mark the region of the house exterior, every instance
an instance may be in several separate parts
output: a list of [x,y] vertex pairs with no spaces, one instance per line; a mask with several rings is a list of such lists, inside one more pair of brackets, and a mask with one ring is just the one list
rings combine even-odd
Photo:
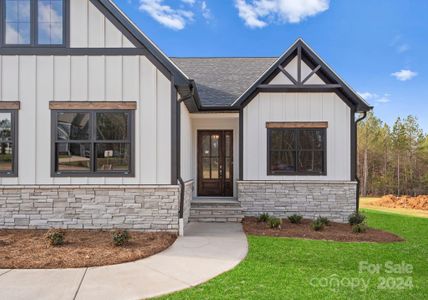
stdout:
[[300,38],[280,58],[168,58],[109,0],[16,0],[1,2],[0,92],[0,228],[122,228],[178,232],[189,219],[201,221],[239,221],[244,215],[253,216],[265,212],[282,217],[295,213],[308,217],[322,215],[341,222],[358,206],[358,180],[356,176],[356,124],[371,108]]

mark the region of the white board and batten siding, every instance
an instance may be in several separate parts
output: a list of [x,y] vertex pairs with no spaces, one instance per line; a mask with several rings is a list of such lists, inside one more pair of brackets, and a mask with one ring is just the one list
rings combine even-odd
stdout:
[[131,41],[111,22],[88,0],[70,0],[70,48],[135,48]]
[[188,181],[194,179],[193,168],[192,170],[193,162],[193,139],[192,135],[193,133],[192,128],[192,124],[191,115],[183,102],[182,101],[180,105],[181,117],[181,148],[180,152],[181,158],[180,156],[181,162],[181,176],[184,181]]
[[[350,176],[351,146],[350,127],[350,108],[334,93],[260,93],[244,108],[244,180],[325,180],[350,181]],[[328,121],[327,136],[327,176],[267,176],[267,135],[266,122],[276,122],[293,122]]]
[[[0,56],[0,101],[21,101],[21,108],[19,112],[19,135],[18,178],[0,178],[0,184],[171,184],[171,81],[144,56]],[[51,112],[49,108],[49,101],[137,101],[137,108],[135,115],[135,177],[103,178],[67,178],[51,177]]]

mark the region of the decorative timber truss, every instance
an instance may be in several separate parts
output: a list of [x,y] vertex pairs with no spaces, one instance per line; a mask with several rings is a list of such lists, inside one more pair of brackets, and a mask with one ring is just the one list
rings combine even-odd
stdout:
[[338,76],[302,39],[298,39],[244,94],[235,101],[234,106],[245,106],[260,92],[304,92],[308,93],[321,92],[334,92],[344,101],[357,112],[369,111],[371,107]]

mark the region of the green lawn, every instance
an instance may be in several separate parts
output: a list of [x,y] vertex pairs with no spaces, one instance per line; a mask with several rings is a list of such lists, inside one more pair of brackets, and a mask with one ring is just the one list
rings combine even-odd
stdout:
[[[277,238],[249,236],[249,252],[247,258],[233,270],[197,287],[163,297],[163,299],[337,299],[428,299],[428,219],[412,217],[366,210],[370,226],[394,232],[407,240],[405,242],[385,244],[369,243],[346,243],[285,238]],[[413,266],[413,271],[409,273],[395,274],[387,273],[385,264],[389,261],[396,265],[404,262]],[[382,268],[379,273],[359,272],[359,264],[362,260],[374,264],[380,264]],[[363,282],[368,284],[367,288],[362,287]],[[352,288],[351,281],[356,287]],[[334,285],[338,282],[339,286]]]

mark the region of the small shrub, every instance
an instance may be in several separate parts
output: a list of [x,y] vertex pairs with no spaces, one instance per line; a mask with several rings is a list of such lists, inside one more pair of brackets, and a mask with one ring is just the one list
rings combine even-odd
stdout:
[[55,246],[59,246],[64,244],[65,234],[65,233],[63,230],[59,229],[49,229],[45,236],[47,240],[48,240],[50,245]]
[[367,231],[368,227],[366,223],[365,222],[361,222],[363,223],[356,224],[352,226],[352,231],[355,233],[363,233]]
[[318,222],[321,222],[323,225],[328,226],[330,225],[330,220],[326,217],[322,217],[320,216],[316,219],[320,221]]
[[272,218],[269,218],[268,223],[270,228],[275,229],[279,229],[281,228],[282,220],[278,218],[274,217],[270,217]]
[[316,231],[320,231],[324,229],[325,224],[318,218],[314,220],[313,221],[311,224],[311,228]]
[[263,213],[259,215],[258,220],[260,222],[267,222],[270,218],[269,214],[267,213]]
[[112,239],[115,246],[122,246],[128,242],[130,238],[130,235],[128,231],[126,230],[117,230],[113,232]]
[[291,223],[298,224],[300,223],[303,217],[300,215],[294,214],[288,217],[288,218]]
[[355,225],[363,223],[365,221],[366,217],[364,214],[358,212],[354,212],[348,217],[348,221],[350,225]]

